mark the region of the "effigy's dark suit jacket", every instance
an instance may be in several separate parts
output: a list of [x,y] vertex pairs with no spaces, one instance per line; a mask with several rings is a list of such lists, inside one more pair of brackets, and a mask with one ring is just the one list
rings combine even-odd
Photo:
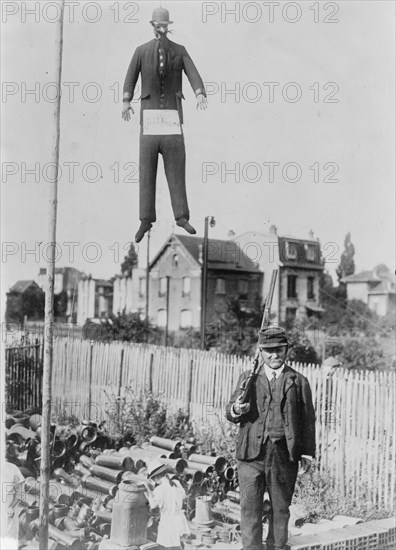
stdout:
[[141,99],[141,121],[142,119],[142,111],[146,109],[178,109],[180,122],[183,123],[182,100],[184,96],[182,90],[182,76],[184,71],[187,76],[194,91],[200,89],[205,96],[204,84],[196,68],[185,47],[175,43],[165,38],[163,42],[166,46],[166,61],[167,67],[166,74],[162,82],[163,87],[161,91],[161,79],[158,66],[158,40],[154,39],[138,47],[133,56],[128,69],[124,85],[124,99],[132,100],[139,75],[141,73],[142,88]]
[[[294,462],[300,461],[301,455],[315,456],[315,415],[310,386],[307,379],[291,367],[286,365],[283,372],[284,374],[282,391],[281,412],[284,424],[286,441],[290,460]],[[231,415],[231,407],[239,396],[242,383],[251,372],[245,371],[240,377],[235,390],[226,408],[227,419],[231,422],[240,424],[236,447],[236,458],[240,460],[254,460],[260,453],[263,442],[264,432],[264,424],[270,403],[271,397],[269,382],[262,367],[254,386],[250,402],[251,407],[248,413],[236,418]]]

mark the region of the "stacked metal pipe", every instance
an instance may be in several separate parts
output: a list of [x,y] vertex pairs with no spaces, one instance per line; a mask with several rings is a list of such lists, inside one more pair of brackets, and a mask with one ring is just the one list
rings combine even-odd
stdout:
[[[214,507],[214,511],[229,521],[239,521],[239,508],[235,470],[224,457],[199,454],[194,444],[154,436],[142,446],[121,447],[118,451],[114,449],[116,443],[100,427],[91,422],[82,422],[78,428],[70,429],[53,425],[51,429],[52,479],[50,483],[51,515],[51,539],[67,547],[76,548],[75,540],[94,550],[94,545],[110,533],[111,517],[113,501],[121,482],[132,481],[136,483],[147,482],[147,466],[153,458],[158,458],[183,482],[190,505],[189,518],[194,517],[195,499],[206,494],[214,496],[213,502],[220,501]],[[41,447],[41,416],[37,414],[30,417],[22,414],[7,419],[8,459],[19,466],[26,478],[26,507],[20,518],[24,529],[34,540],[35,525],[31,507],[36,506],[39,495],[40,480],[34,478],[38,476]]]
[[[83,421],[80,426],[75,429],[63,426],[51,425],[51,464],[53,469],[62,468],[69,472],[73,470],[81,455],[88,454],[92,452],[100,452],[105,449],[112,447],[113,443],[103,430],[93,422]],[[17,465],[25,476],[37,476],[39,472],[39,465],[41,454],[41,427],[42,417],[38,413],[29,416],[22,413],[7,414],[6,425],[7,447],[7,459]]]

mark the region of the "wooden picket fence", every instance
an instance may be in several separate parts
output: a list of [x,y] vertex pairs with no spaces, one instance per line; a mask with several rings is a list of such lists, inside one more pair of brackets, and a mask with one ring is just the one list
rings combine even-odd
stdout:
[[[180,408],[188,411],[193,422],[210,424],[214,428],[224,421],[224,409],[242,371],[251,367],[249,358],[191,349],[166,348],[159,346],[117,342],[107,343],[61,338],[54,341],[54,364],[52,388],[54,405],[80,417],[99,421],[107,418],[108,395],[121,396],[128,386],[136,392],[149,391],[161,398],[172,412]],[[317,463],[320,470],[326,472],[343,493],[357,501],[361,499],[392,510],[395,497],[395,469],[396,459],[395,428],[395,385],[396,377],[394,372],[375,372],[339,369],[330,374],[317,365],[294,364],[293,367],[307,377],[311,386],[316,413]]]

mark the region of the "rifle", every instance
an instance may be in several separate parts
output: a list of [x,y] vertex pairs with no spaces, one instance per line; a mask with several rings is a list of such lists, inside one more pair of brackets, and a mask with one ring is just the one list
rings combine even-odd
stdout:
[[[248,377],[243,382],[240,388],[241,392],[237,400],[241,404],[249,402],[251,392],[258,375],[260,369],[259,364],[259,355],[257,351],[252,363],[251,371]],[[268,293],[265,303],[265,305],[261,325],[261,331],[270,324],[270,315],[274,291],[278,272],[277,270],[273,270]]]

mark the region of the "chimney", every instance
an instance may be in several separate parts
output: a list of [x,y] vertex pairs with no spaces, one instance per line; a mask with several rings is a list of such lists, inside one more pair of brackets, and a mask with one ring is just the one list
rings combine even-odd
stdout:
[[275,235],[277,235],[277,227],[275,225],[271,225],[269,229],[270,234]]
[[314,240],[314,233],[312,229],[309,231],[309,238],[310,240]]

